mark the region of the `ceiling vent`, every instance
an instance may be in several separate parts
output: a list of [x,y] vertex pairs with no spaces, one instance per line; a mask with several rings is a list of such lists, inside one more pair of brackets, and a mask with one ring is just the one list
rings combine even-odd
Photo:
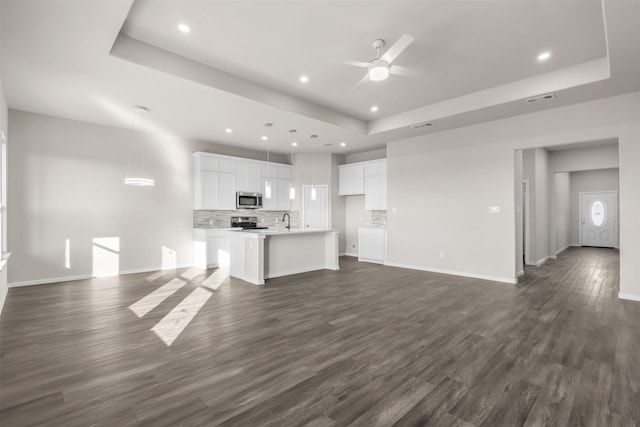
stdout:
[[414,129],[419,129],[433,126],[431,122],[424,122],[422,123],[416,124],[411,127]]
[[544,94],[546,95],[542,95],[526,99],[525,102],[529,104],[534,103],[550,100],[555,98],[555,94]]

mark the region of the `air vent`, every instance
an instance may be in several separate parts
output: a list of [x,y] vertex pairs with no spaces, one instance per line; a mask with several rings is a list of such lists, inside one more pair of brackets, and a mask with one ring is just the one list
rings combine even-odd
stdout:
[[554,94],[544,94],[546,95],[542,95],[530,98],[525,100],[525,102],[530,104],[549,100],[556,98]]
[[425,122],[417,124],[416,124],[411,127],[414,129],[419,129],[432,126],[432,123],[430,122]]

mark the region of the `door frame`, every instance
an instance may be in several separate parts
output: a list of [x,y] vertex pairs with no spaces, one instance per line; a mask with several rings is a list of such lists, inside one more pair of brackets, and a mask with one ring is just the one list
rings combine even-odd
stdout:
[[320,188],[324,188],[326,192],[327,198],[327,229],[331,229],[332,225],[331,214],[331,207],[329,190],[329,186],[325,184],[318,184],[314,185],[308,184],[304,184],[301,189],[302,194],[301,207],[301,229],[307,229],[306,222],[307,224],[306,217],[305,206],[306,204],[304,198],[306,197],[306,193],[305,189],[310,189],[311,187]]
[[524,195],[523,215],[524,231],[523,235],[524,243],[523,247],[524,249],[524,259],[523,261],[524,265],[530,265],[530,198],[530,179],[523,179],[522,182],[525,188]]
[[579,199],[578,201],[579,207],[578,211],[579,215],[578,219],[579,233],[579,242],[580,246],[583,246],[582,225],[583,212],[582,210],[583,200],[582,202],[583,195],[591,194],[595,194],[612,193],[614,197],[613,207],[614,211],[613,219],[614,237],[614,248],[619,248],[618,235],[618,191],[614,190],[608,190],[604,191],[593,191],[579,192]]

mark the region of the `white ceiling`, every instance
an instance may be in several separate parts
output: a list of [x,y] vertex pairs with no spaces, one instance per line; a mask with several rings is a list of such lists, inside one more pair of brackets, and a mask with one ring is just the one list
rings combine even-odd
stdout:
[[[332,143],[331,151],[347,153],[377,148],[394,139],[640,90],[640,30],[637,24],[640,8],[639,1],[605,0],[604,6],[596,0],[460,1],[148,1],[2,1],[1,5],[2,79],[10,108],[126,128],[131,122],[132,104],[148,105],[155,131],[171,136],[222,143],[263,150],[264,122],[275,123],[269,132],[271,150],[288,153],[292,138],[287,130],[295,127],[302,149],[310,148],[309,134],[319,134],[320,143]],[[387,81],[354,87],[365,70],[328,62],[332,58],[368,61],[376,55],[370,43],[378,37],[387,40],[387,47],[404,33],[416,39],[393,63],[422,71],[418,77],[392,77]],[[554,91],[556,100],[530,105],[523,102],[524,98]],[[551,60],[540,64],[535,57],[544,49],[552,52]],[[175,28],[179,22],[187,23],[192,31],[185,35]],[[433,127],[415,130],[410,125],[431,120]],[[307,85],[298,81],[301,74],[310,76]],[[380,107],[376,114],[368,110],[374,104]],[[337,144],[347,141],[345,149]]]

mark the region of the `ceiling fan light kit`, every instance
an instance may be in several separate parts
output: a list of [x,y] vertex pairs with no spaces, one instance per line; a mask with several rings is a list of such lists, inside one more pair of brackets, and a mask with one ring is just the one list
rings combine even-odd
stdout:
[[381,81],[385,80],[389,77],[390,71],[390,66],[385,62],[379,59],[374,59],[376,60],[371,61],[368,69],[368,76],[371,81]]
[[367,69],[367,74],[357,83],[356,87],[368,80],[369,81],[377,82],[386,80],[391,74],[398,75],[408,75],[415,74],[415,71],[405,67],[400,67],[392,64],[395,59],[414,41],[414,37],[404,34],[392,45],[391,45],[383,55],[380,55],[380,49],[385,45],[385,41],[381,39],[377,39],[372,42],[372,46],[376,51],[376,57],[368,62],[338,60],[330,58],[331,62],[339,63],[343,64]]

